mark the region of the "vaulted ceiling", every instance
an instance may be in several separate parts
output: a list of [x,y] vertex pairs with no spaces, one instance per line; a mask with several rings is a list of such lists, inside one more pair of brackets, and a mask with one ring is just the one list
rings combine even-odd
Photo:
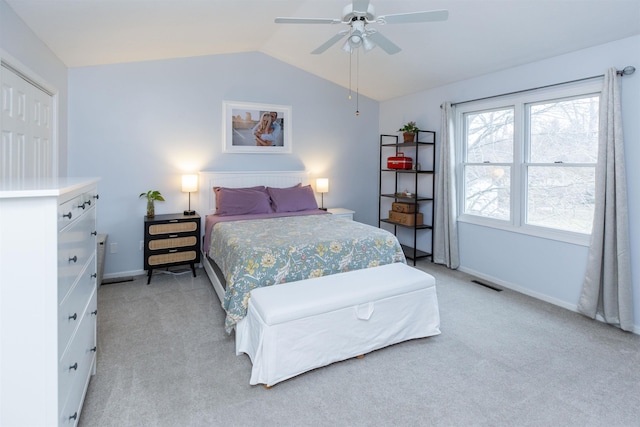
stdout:
[[350,4],[350,0],[4,0],[68,67],[74,67],[250,51],[261,52],[343,86],[348,87],[350,59],[359,63],[358,85],[361,94],[377,100],[384,100],[631,36],[640,34],[640,0],[370,0],[378,16],[391,14],[447,8],[449,14],[448,21],[386,25],[370,24],[403,50],[391,56],[379,48],[351,57],[341,49],[341,42],[319,55],[309,53],[348,26],[341,24],[274,24],[275,17],[341,18],[344,7]]

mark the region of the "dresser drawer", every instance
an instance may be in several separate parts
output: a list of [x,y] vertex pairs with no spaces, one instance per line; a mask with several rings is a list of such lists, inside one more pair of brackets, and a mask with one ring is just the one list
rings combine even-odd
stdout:
[[[96,317],[88,309],[82,317],[81,322],[70,344],[59,363],[58,402],[61,425],[75,425],[79,417],[79,411],[87,383],[89,379],[96,355]],[[93,293],[89,307],[95,307],[95,299],[97,292]]]
[[58,347],[60,357],[64,352],[69,344],[69,340],[77,328],[81,321],[89,303],[89,299],[96,288],[95,267],[96,260],[93,256],[87,267],[80,278],[75,284],[59,306],[58,313]]
[[159,250],[176,248],[187,247],[195,247],[198,241],[198,236],[186,236],[184,237],[171,237],[164,239],[159,239],[157,240],[153,239],[149,241],[148,245],[148,249],[152,251]]
[[171,221],[167,223],[155,224],[149,225],[148,230],[149,235],[154,236],[162,235],[161,236],[170,234],[179,233],[188,233],[197,231],[198,227],[198,223],[193,220],[191,221],[178,222],[176,221]]
[[60,303],[66,295],[90,258],[94,254],[96,247],[95,220],[95,210],[93,208],[68,228],[59,232],[58,245],[58,303]]
[[65,227],[73,222],[89,209],[97,204],[98,199],[97,188],[94,188],[89,191],[85,192],[70,199],[59,205],[58,210],[58,230],[61,230]]
[[148,265],[152,267],[157,266],[168,265],[176,263],[182,263],[199,262],[198,252],[194,250],[186,251],[177,251],[173,251],[173,252],[149,256],[146,261]]

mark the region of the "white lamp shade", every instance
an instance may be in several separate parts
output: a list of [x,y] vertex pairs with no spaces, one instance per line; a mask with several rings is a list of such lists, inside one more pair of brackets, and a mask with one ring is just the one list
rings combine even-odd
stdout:
[[329,190],[329,182],[328,178],[317,178],[316,181],[316,191],[319,193],[327,193]]
[[196,192],[198,189],[198,175],[194,174],[184,174],[186,175],[182,175],[182,192]]

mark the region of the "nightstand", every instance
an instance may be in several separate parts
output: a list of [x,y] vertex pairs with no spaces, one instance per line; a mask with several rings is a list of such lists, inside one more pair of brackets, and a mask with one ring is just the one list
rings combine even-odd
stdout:
[[148,285],[150,282],[153,269],[186,264],[190,264],[194,277],[196,277],[195,264],[200,262],[200,218],[199,214],[191,215],[185,215],[181,214],[167,214],[157,215],[151,218],[145,216],[144,221],[145,230],[144,235],[144,269],[148,271]]
[[353,220],[353,217],[355,212],[351,210],[343,208],[329,208],[331,209],[327,209],[327,211],[335,216],[349,220]]

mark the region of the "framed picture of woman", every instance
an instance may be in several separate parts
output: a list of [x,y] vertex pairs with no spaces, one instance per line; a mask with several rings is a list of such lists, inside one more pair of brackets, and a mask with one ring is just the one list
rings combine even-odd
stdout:
[[291,106],[225,101],[223,105],[223,153],[255,153],[268,154],[291,153]]

